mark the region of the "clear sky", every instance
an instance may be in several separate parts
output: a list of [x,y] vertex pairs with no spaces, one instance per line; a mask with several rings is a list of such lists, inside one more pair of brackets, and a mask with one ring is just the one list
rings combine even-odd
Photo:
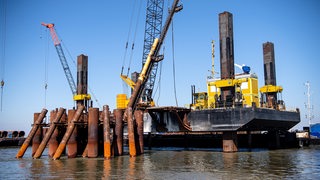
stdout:
[[[5,80],[2,99],[2,112],[0,112],[0,130],[25,130],[28,134],[30,130],[34,112],[39,112],[45,107],[50,111],[55,108],[62,107],[69,109],[73,107],[72,95],[48,31],[40,23],[54,23],[59,36],[63,43],[66,56],[75,79],[76,69],[73,63],[78,55],[85,54],[89,56],[89,86],[101,105],[109,104],[111,110],[115,108],[117,94],[128,92],[119,77],[124,60],[126,70],[132,55],[131,72],[140,71],[141,67],[146,7],[146,0],[120,0],[114,1],[96,0],[92,1],[78,0],[58,1],[38,0],[1,0],[1,22],[0,29],[1,59],[0,78]],[[166,39],[164,52],[165,58],[162,63],[160,87],[154,98],[159,106],[175,105],[173,73],[173,66],[172,39],[174,39],[174,58],[177,98],[179,106],[191,103],[190,86],[194,84],[197,91],[206,91],[206,78],[211,67],[211,40],[219,41],[218,26],[218,14],[226,10],[233,14],[235,63],[249,65],[253,72],[257,73],[260,87],[264,85],[263,68],[262,43],[269,41],[274,43],[275,49],[277,84],[284,87],[283,98],[288,109],[301,108],[301,123],[295,127],[300,129],[307,124],[305,102],[307,103],[305,82],[309,81],[311,85],[311,98],[313,107],[314,123],[320,122],[320,88],[319,73],[320,61],[319,57],[320,27],[320,0],[271,0],[267,1],[245,0],[204,0],[198,1],[182,0],[184,9],[175,15],[174,19],[173,34],[171,27]],[[216,42],[215,69],[219,72],[219,44]],[[125,45],[127,41],[136,45],[134,51],[128,50],[125,58]],[[169,5],[172,1],[165,1],[165,17]],[[45,96],[44,83],[47,78],[48,88]],[[93,105],[98,107],[97,102]]]

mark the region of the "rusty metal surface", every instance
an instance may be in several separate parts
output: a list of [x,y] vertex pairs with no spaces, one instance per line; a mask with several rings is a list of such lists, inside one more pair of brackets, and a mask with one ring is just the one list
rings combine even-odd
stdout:
[[115,122],[115,128],[114,145],[115,146],[114,149],[115,155],[117,155],[121,156],[123,153],[123,113],[124,111],[120,109],[116,109],[114,110]]
[[134,127],[134,122],[132,109],[133,108],[129,107],[127,109],[128,122],[127,123],[128,133],[129,149],[129,153],[130,157],[135,157],[137,155],[136,152],[135,138]]
[[84,106],[80,106],[77,110],[75,114],[72,119],[71,123],[69,124],[66,132],[61,142],[58,147],[58,148],[53,157],[54,161],[55,160],[60,158],[62,153],[64,150],[75,127],[74,121],[75,122],[77,122],[79,119],[84,109]]
[[[234,79],[235,75],[234,74],[234,52],[233,31],[233,15],[228,12],[224,12],[219,14],[219,26],[220,48],[220,69],[221,79]],[[221,99],[220,99],[223,104],[228,107],[232,106],[233,103],[232,103],[235,92],[234,87],[222,87],[221,90]]]
[[226,131],[225,133],[224,131],[222,137],[223,141],[222,139],[223,147],[223,152],[236,152],[238,151],[237,132],[235,131]]
[[[77,156],[78,150],[77,136],[78,132],[78,128],[79,127],[75,126],[73,131],[70,136],[69,140],[67,144],[67,154],[68,158],[75,158]],[[73,123],[75,123],[76,122],[72,122],[74,115],[76,111],[72,109],[68,110],[68,126]]]
[[19,151],[16,156],[16,158],[22,158],[32,139],[43,120],[47,112],[47,109],[43,109],[40,114],[32,128],[28,136],[22,145]]
[[[274,44],[271,42],[265,42],[267,43],[263,43],[263,57],[264,69],[264,73],[265,85],[271,85],[276,86],[276,76],[275,63]],[[270,92],[266,94],[267,107],[272,108],[276,108],[277,98],[277,93],[275,92]]]
[[272,85],[276,86],[276,77],[275,62],[274,45],[272,42],[265,42],[267,43],[263,43],[263,57],[264,69],[264,73],[265,85]]
[[[57,139],[58,138],[59,130],[57,129],[55,129],[52,134],[49,141],[48,148],[48,153],[49,157],[53,157],[53,156],[55,152],[58,147],[59,143]],[[53,123],[56,118],[57,113],[58,112],[54,110],[50,112],[50,123]]]
[[82,154],[82,157],[88,157],[88,144],[87,144]]
[[137,140],[136,144],[137,154],[143,154],[144,152],[144,148],[143,131],[143,111],[139,110],[136,110],[134,113],[135,121],[136,119],[137,129]]
[[103,105],[103,126],[104,142],[104,158],[109,159],[110,159],[112,155],[111,151],[111,147],[110,130],[110,117],[109,106],[105,105],[104,107]]
[[[33,157],[36,152],[41,142],[42,138],[43,127],[41,126],[39,126],[39,127],[36,131],[33,138],[32,139],[32,155]],[[36,122],[40,114],[41,113],[34,113],[34,124],[36,124]]]
[[88,75],[88,58],[89,57],[82,54],[77,57],[77,94],[87,94]]
[[87,147],[88,153],[88,157],[90,158],[94,158],[98,156],[98,125],[99,113],[99,109],[97,108],[89,108],[88,125],[88,149]]
[[219,14],[219,22],[220,52],[220,67],[221,79],[227,79],[234,78],[234,59],[233,30],[233,15],[228,12],[224,12]]
[[65,111],[65,109],[63,108],[59,108],[59,110],[56,116],[53,121],[52,120],[49,128],[47,131],[47,132],[44,137],[34,155],[33,158],[40,158],[49,140],[56,128],[56,124],[55,123],[59,122],[61,118]]

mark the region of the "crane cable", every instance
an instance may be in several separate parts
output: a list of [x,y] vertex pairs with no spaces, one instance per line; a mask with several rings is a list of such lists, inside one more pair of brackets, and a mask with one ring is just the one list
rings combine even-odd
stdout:
[[5,82],[4,83],[5,66],[5,54],[6,48],[5,50],[6,42],[6,15],[7,1],[5,0],[2,2],[4,3],[3,5],[4,9],[3,14],[4,12],[3,21],[4,22],[3,29],[3,35],[2,33],[3,38],[3,42],[2,47],[3,47],[2,51],[2,55],[0,64],[1,70],[1,85],[0,106],[0,110],[2,113],[3,94],[3,90]]
[[175,61],[174,46],[174,29],[173,18],[171,23],[172,35],[172,51],[173,67],[173,74],[174,90],[174,94],[175,98],[176,106],[178,106],[178,103],[176,91],[176,82],[175,67]]
[[[159,106],[159,104],[158,103],[161,96],[161,85],[162,69],[162,61],[161,61],[157,63],[161,64],[160,65],[160,69],[159,76],[157,76],[158,78],[158,82],[154,92],[153,95],[152,99],[155,99],[155,97],[158,91],[159,91],[159,93],[157,97],[156,104],[157,102],[157,106]],[[165,52],[165,48],[166,44],[165,46],[167,40],[165,38],[163,44],[163,49],[162,51],[164,56]],[[167,0],[167,5],[166,5],[168,9],[168,13],[170,11],[170,7],[169,0]]]
[[[158,97],[156,103],[157,101],[157,106],[159,106],[159,104],[158,104],[161,94],[161,83],[162,69],[162,62],[160,62],[160,70],[159,74],[158,85],[154,94],[155,97],[155,95],[159,89],[159,92]],[[154,99],[154,97],[152,98]]]
[[136,1],[136,0],[134,2],[134,3],[131,14],[130,18],[130,22],[128,31],[127,38],[125,46],[125,49],[123,59],[121,71],[121,76],[123,73],[124,67],[126,59],[127,53],[129,42],[129,40],[131,32],[132,24],[135,11]]
[[139,24],[139,20],[141,9],[142,4],[141,0],[140,0],[138,12],[136,23],[135,25],[136,25],[135,27],[133,40],[132,42],[132,46],[130,55],[128,67],[127,72],[127,76],[129,75],[130,69],[131,64],[134,51],[134,45],[136,37],[138,25]]
[[[46,43],[45,41],[47,48],[46,46],[45,53],[45,58],[44,56],[45,61],[44,68],[45,68],[44,81],[44,90],[45,92],[44,97],[45,95],[44,100],[44,106],[46,109],[47,101],[47,97],[48,81],[48,63],[49,51],[50,45],[49,47],[50,40],[49,33],[46,32],[45,35],[46,33]],[[46,27],[46,31],[48,31],[47,29]]]

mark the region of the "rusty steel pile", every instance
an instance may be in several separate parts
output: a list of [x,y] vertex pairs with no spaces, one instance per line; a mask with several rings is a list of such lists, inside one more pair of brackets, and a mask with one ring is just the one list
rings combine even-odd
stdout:
[[[16,156],[18,158],[22,158],[26,150],[32,141],[32,157],[36,159],[40,158],[45,148],[48,147],[48,155],[53,159],[59,159],[64,152],[70,159],[78,156],[94,158],[103,155],[104,158],[109,159],[115,155],[123,155],[123,130],[124,124],[123,120],[124,110],[118,109],[111,113],[107,105],[103,106],[103,111],[99,111],[99,109],[90,107],[87,112],[84,106],[80,105],[77,110],[71,109],[66,114],[66,110],[62,108],[57,109],[50,112],[50,124],[44,124],[43,121],[48,111],[49,110],[44,109],[39,113],[34,113],[34,124],[28,136],[24,142]],[[142,117],[142,111],[136,111],[135,116],[137,123],[134,130],[138,135],[137,137],[143,136]],[[133,155],[143,153],[143,142],[139,138],[135,141],[139,144],[133,150],[136,154],[130,153]]]
[[[133,122],[132,109],[129,108],[127,113],[128,117],[124,118],[125,109],[115,109],[112,114],[109,109],[108,105],[103,106],[103,110],[99,112],[99,108],[89,107],[87,100],[78,100],[76,109],[69,109],[67,114],[64,108],[55,109],[50,112],[50,123],[46,124],[43,122],[49,110],[44,109],[39,113],[34,113],[34,123],[28,136],[25,140],[16,156],[18,158],[22,158],[26,150],[32,141],[32,158],[40,158],[45,148],[48,147],[48,155],[54,159],[59,159],[66,149],[68,158],[74,158],[80,155],[84,157],[97,157],[102,155],[107,159],[111,158],[114,155],[122,155],[123,151],[124,123],[136,123],[131,125],[132,129],[128,129],[129,135],[128,133],[129,139],[133,137],[133,142],[138,144],[130,144],[130,155],[133,156],[143,153],[143,120],[142,111],[138,109],[134,112],[134,116],[135,120]],[[84,55],[79,55],[78,60],[78,82],[77,87],[78,94],[85,94],[87,91],[87,65],[88,57]],[[135,139],[134,131],[137,134]],[[128,118],[128,122],[124,120]]]

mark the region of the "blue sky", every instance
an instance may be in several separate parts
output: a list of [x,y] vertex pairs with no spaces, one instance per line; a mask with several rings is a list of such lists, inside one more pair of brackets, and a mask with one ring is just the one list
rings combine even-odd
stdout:
[[[129,35],[129,44],[135,43],[134,51],[128,50],[125,61],[125,69],[128,69],[129,57],[132,56],[131,71],[140,71],[141,67],[146,2],[139,0],[96,1],[72,0],[67,1],[17,0],[1,1],[1,37],[1,77],[5,82],[3,93],[3,106],[0,115],[0,130],[10,130],[17,129],[29,132],[33,118],[33,112],[40,112],[44,105],[50,111],[61,106],[68,109],[73,107],[72,95],[48,31],[40,23],[55,23],[56,29],[63,43],[66,56],[74,76],[76,71],[72,61],[80,54],[86,54],[89,58],[89,85],[101,105],[109,104],[111,110],[115,108],[116,94],[128,91],[119,77],[123,63],[125,46]],[[229,0],[222,1],[214,0],[203,0],[199,1],[183,0],[184,9],[175,15],[173,28],[174,44],[174,56],[177,97],[179,106],[190,103],[190,85],[196,85],[196,91],[206,91],[206,78],[211,67],[211,40],[219,41],[218,26],[218,14],[226,10],[233,14],[235,59],[236,63],[249,65],[253,72],[257,73],[260,87],[264,84],[263,71],[262,43],[269,41],[274,43],[275,49],[277,84],[283,86],[284,90],[283,95],[287,108],[292,109],[298,107],[301,111],[301,122],[297,127],[307,126],[305,102],[307,103],[305,81],[311,81],[311,94],[314,118],[312,122],[320,122],[320,85],[318,80],[320,63],[319,55],[320,29],[320,1],[314,0],[285,0],[281,1]],[[160,88],[154,98],[159,106],[175,105],[173,81],[172,32],[171,27],[166,39],[164,52],[165,58],[162,63]],[[215,69],[219,72],[219,44],[216,43],[216,54]],[[46,72],[48,84],[47,97],[45,98],[44,82]],[[165,10],[171,2],[165,1]],[[130,20],[132,19],[131,33],[129,33]],[[6,19],[5,16],[5,1],[6,3]],[[71,56],[67,53],[66,49],[70,52]],[[47,60],[47,71],[45,65]]]

